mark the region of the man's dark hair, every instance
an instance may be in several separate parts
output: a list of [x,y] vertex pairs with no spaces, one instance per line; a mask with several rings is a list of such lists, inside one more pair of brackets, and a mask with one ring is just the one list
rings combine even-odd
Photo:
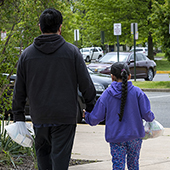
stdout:
[[127,82],[128,76],[130,73],[130,72],[129,68],[127,64],[122,62],[118,62],[114,63],[111,67],[111,74],[115,76],[117,80],[118,79],[121,79],[122,81],[122,91],[121,100],[120,113],[118,113],[119,117],[119,121],[122,121],[123,116],[124,112],[124,107],[126,102],[127,94]]
[[49,8],[49,9],[44,10],[41,15],[39,19],[39,21],[42,33],[56,33],[59,29],[60,25],[61,25],[63,20],[62,15],[59,11],[53,8]]

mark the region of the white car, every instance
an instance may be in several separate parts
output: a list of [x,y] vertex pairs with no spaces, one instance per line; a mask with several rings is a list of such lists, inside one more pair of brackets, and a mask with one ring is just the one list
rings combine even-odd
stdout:
[[[136,50],[135,51],[139,53],[142,53],[146,56],[148,56],[148,48],[146,47],[137,47],[135,48]],[[133,48],[129,51],[132,52],[134,51],[134,48]]]
[[101,47],[86,47],[88,48],[84,48],[80,49],[81,55],[82,53],[83,58],[86,62],[90,62],[92,60],[98,59],[102,57],[103,55],[103,51]]

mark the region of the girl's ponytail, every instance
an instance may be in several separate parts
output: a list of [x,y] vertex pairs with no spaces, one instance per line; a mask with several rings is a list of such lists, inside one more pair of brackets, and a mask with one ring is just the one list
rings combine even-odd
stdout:
[[127,80],[130,73],[130,72],[129,68],[127,64],[123,62],[117,62],[113,64],[111,68],[111,74],[115,76],[117,79],[121,79],[122,81],[122,91],[121,100],[120,113],[118,113],[119,117],[119,121],[121,122],[123,117],[124,111],[124,107],[126,102],[127,94]]
[[119,121],[122,121],[123,116],[124,112],[124,107],[126,102],[127,94],[127,81],[128,75],[126,70],[124,69],[121,70],[122,84],[122,91],[121,102],[120,113],[118,114],[119,116]]

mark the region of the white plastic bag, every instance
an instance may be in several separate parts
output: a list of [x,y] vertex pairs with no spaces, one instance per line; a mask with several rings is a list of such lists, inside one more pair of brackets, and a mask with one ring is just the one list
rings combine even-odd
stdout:
[[142,139],[154,138],[158,137],[162,135],[163,135],[164,129],[163,127],[158,121],[154,120],[151,122],[146,122],[144,119],[143,122],[145,133],[145,137]]
[[[12,139],[12,140],[21,145],[25,147],[31,147],[33,143],[33,139],[31,133],[29,131],[32,131],[32,134],[33,132],[30,125],[30,128],[29,125],[28,126],[25,122],[19,121],[15,122],[17,123],[10,124],[6,126],[5,127],[6,130],[8,134]],[[29,128],[29,130],[28,132],[27,125]]]

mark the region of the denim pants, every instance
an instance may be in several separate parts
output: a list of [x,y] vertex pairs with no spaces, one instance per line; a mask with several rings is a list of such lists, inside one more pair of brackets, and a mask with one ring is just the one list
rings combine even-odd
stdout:
[[38,128],[34,127],[35,135],[35,145],[38,167],[39,170],[67,170],[68,168],[71,155],[72,148],[75,134],[76,125],[57,125],[59,126],[43,127]]
[[138,170],[139,168],[139,158],[140,152],[142,141],[142,139],[136,139],[129,141],[125,142],[115,143],[110,143],[111,154],[112,156],[113,170],[123,170],[125,169],[125,165],[126,155],[127,157],[127,164],[128,170]]

